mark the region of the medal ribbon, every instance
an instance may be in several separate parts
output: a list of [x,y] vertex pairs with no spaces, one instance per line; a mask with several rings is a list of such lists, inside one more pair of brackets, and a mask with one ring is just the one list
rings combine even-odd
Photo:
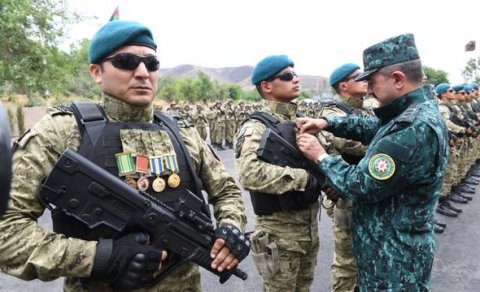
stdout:
[[164,157],[165,167],[168,171],[169,170],[174,173],[177,173],[179,170],[176,154],[173,154],[169,155],[165,155]]
[[135,166],[133,158],[130,152],[122,152],[124,153],[119,153],[115,154],[116,161],[117,167],[119,171],[119,176],[124,176],[130,174],[135,173]]
[[155,157],[150,157],[150,169],[153,174],[157,175],[157,176],[162,174],[164,171],[164,167],[163,163],[162,156],[157,156]]
[[136,157],[136,172],[141,173],[148,173],[149,171],[149,160],[148,156],[141,154],[137,154]]

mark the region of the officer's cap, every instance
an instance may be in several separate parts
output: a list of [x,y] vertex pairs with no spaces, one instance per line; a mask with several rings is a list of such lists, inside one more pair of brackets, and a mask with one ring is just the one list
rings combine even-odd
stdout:
[[384,67],[408,61],[420,59],[418,51],[415,44],[414,35],[410,33],[407,33],[387,39],[364,50],[363,55],[364,69],[364,73],[361,74],[354,80],[359,81],[364,80],[373,73]]
[[330,86],[334,87],[335,86],[340,82],[344,81],[349,75],[355,71],[360,68],[357,64],[349,63],[347,63],[335,69],[331,74],[329,79],[330,85]]
[[115,21],[111,21],[99,29],[90,42],[89,51],[89,60],[91,64],[97,64],[107,57],[113,52],[124,46],[131,45],[136,45],[149,47],[156,50],[157,46],[153,38],[151,31],[145,26],[139,23],[130,21],[120,20]]
[[447,91],[450,87],[450,85],[446,83],[442,83],[438,85],[437,85],[435,89],[435,91],[437,95],[441,95]]
[[269,78],[273,76],[284,68],[289,66],[294,67],[294,63],[288,56],[284,55],[272,55],[265,58],[258,63],[253,70],[251,80],[252,84],[256,85],[262,81],[268,80]]

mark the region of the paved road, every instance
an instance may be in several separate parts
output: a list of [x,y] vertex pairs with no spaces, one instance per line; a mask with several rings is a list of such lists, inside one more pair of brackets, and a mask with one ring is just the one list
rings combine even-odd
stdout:
[[[453,219],[438,215],[440,220],[446,222],[448,226],[444,233],[437,236],[437,247],[432,276],[431,292],[465,292],[480,291],[480,250],[479,246],[480,238],[480,195],[477,189],[476,197],[468,205],[462,206],[464,212],[457,218]],[[325,292],[331,290],[330,277],[330,264],[332,257],[332,248],[331,221],[323,212],[319,223],[320,231],[320,248],[315,280],[311,291]],[[224,291],[235,292],[246,291],[250,292],[261,291],[261,279],[257,274],[251,258],[249,257],[241,264],[241,268],[248,272],[249,277],[245,282],[233,277],[224,284],[219,284],[217,278],[202,269],[202,286],[204,291],[209,292]],[[37,280],[28,282],[22,281],[7,275],[0,274],[0,291],[62,291],[62,280],[45,283]],[[234,175],[233,154],[231,150],[218,152],[218,155],[224,162],[230,174]],[[252,230],[254,225],[254,217],[248,194],[243,191],[248,219],[247,230]],[[39,224],[50,229],[49,213],[40,218]]]

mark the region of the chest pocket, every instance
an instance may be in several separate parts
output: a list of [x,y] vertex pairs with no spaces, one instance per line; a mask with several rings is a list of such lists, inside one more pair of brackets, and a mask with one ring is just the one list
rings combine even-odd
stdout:
[[147,131],[139,129],[120,129],[120,136],[122,147],[124,152],[139,153],[151,156],[158,156],[166,154],[174,154],[175,152],[174,147],[170,138],[167,132],[163,130],[153,131]]

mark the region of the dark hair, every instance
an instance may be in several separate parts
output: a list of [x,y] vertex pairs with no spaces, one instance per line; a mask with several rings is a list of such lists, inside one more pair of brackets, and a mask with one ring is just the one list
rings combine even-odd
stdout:
[[399,71],[403,72],[408,80],[415,83],[422,83],[423,76],[424,74],[422,68],[421,59],[412,60],[400,63],[381,68],[378,72],[384,76],[388,76],[394,71]]

